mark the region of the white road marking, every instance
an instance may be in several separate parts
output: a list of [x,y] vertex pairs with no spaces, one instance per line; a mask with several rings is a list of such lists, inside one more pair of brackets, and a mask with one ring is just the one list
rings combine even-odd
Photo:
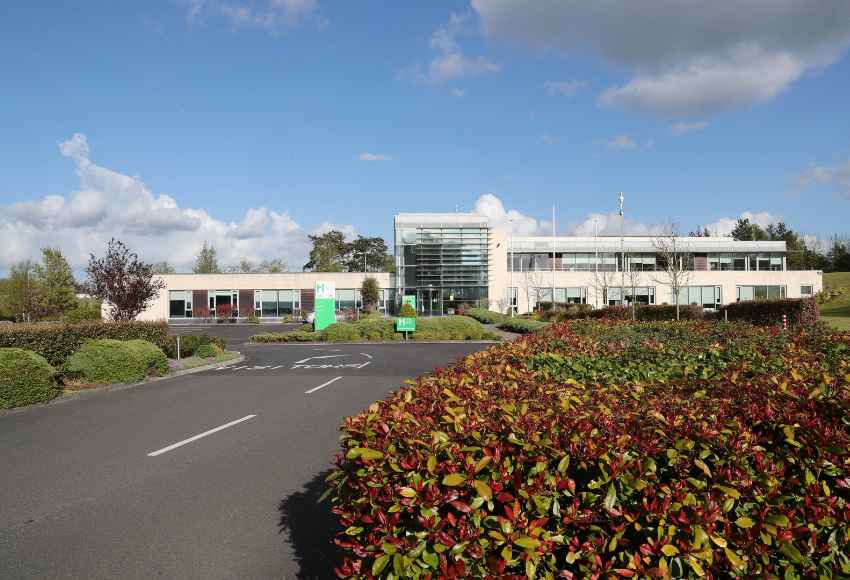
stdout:
[[292,364],[300,364],[305,363],[308,361],[312,359],[324,359],[328,358],[343,357],[348,355],[343,354],[341,355],[332,355],[316,356],[308,357],[299,361],[297,361]]
[[371,360],[364,363],[354,363],[332,364],[294,364],[290,370],[303,369],[337,369],[350,368],[361,369],[371,363]]
[[248,367],[246,366],[239,366],[235,367],[228,367],[235,371],[236,370],[244,369]]
[[267,366],[262,366],[256,365],[252,368],[256,370],[259,369],[266,369],[269,367]]
[[271,370],[274,370],[282,367],[284,365],[276,365],[278,366],[271,367],[270,371]]
[[330,385],[338,380],[343,378],[342,376],[338,376],[322,384],[307,391],[305,391],[305,394],[310,394]]
[[162,454],[217,432],[243,422],[251,419],[257,416],[255,413],[214,428],[176,443],[147,454],[150,457],[154,457]]
[[371,355],[367,353],[359,353],[362,355],[370,359],[374,358]]

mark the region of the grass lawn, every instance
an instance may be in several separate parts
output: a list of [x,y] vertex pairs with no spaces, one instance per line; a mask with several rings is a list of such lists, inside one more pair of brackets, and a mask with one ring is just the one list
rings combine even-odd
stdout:
[[840,330],[850,330],[850,272],[835,272],[824,274],[824,285],[825,289],[838,289],[843,293],[833,298],[828,302],[820,306],[822,316],[825,322]]
[[171,370],[184,370],[194,368],[205,365],[224,362],[231,360],[240,356],[240,352],[226,351],[214,357],[206,358],[195,357],[195,356],[184,358],[179,361],[172,361],[175,365]]
[[850,317],[824,316],[823,315],[821,319],[832,327],[838,330],[846,331],[850,331]]

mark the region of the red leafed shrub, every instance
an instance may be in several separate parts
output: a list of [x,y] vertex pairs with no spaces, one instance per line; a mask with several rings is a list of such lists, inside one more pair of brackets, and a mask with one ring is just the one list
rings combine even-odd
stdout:
[[216,310],[216,314],[217,318],[222,319],[228,319],[233,317],[233,309],[231,305],[227,304],[220,304],[222,305],[217,305]]
[[799,299],[789,299],[745,301],[730,304],[722,308],[729,320],[741,320],[761,325],[781,325],[783,316],[787,316],[787,322],[789,326],[811,326],[818,321],[820,314],[819,308],[815,297]]
[[629,307],[625,306],[607,306],[600,309],[593,310],[589,314],[590,318],[594,319],[617,320],[631,320],[631,311]]
[[637,323],[578,321],[562,324],[469,356],[451,367],[424,377],[344,422],[343,451],[329,480],[336,513],[344,529],[335,540],[346,554],[337,574],[341,577],[528,577],[599,578],[634,577],[834,577],[850,575],[850,333],[783,333],[776,329],[724,323]]
[[211,313],[209,308],[204,306],[199,306],[194,308],[193,313],[193,318],[207,319],[211,317]]
[[245,305],[240,307],[239,312],[240,317],[245,318],[250,318],[256,315],[253,306],[249,305]]

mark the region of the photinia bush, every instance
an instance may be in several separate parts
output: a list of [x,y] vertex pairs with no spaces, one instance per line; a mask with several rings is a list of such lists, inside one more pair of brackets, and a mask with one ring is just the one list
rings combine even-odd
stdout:
[[343,423],[342,452],[328,480],[336,514],[345,529],[335,540],[346,554],[337,576],[363,578],[559,577],[566,578],[669,577],[846,577],[850,570],[850,335],[819,330],[793,333],[735,323],[638,323],[578,321],[562,324],[479,353],[419,380]]

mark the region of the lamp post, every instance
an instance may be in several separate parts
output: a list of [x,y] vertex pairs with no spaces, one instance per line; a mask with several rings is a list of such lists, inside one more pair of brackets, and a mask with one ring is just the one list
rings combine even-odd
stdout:
[[510,316],[513,317],[514,313],[513,301],[514,293],[514,282],[513,278],[514,266],[513,237],[513,221],[512,217],[509,221],[510,234],[509,243],[510,267],[510,277],[508,293],[508,305]]
[[624,278],[626,263],[625,264],[624,241],[624,197],[623,192],[619,192],[619,214],[621,218],[621,240],[620,238],[621,246],[621,276],[620,299],[620,305],[623,306],[625,301],[624,296]]

